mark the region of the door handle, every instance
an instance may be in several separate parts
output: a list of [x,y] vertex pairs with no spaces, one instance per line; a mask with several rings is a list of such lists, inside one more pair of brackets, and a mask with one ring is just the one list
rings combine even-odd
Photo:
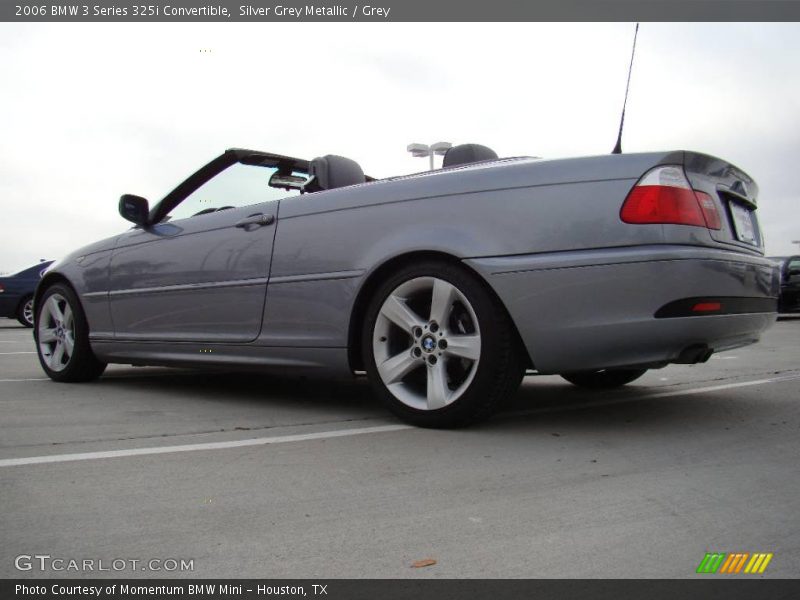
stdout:
[[249,216],[235,223],[235,227],[240,228],[249,229],[253,226],[259,227],[269,225],[274,222],[274,215],[266,215],[260,213]]

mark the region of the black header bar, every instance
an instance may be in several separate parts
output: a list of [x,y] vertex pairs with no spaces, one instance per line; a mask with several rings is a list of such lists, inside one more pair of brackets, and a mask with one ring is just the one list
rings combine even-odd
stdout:
[[560,21],[631,22],[739,21],[750,22],[800,21],[800,0],[460,0],[365,0],[337,2],[309,2],[265,0],[91,0],[86,2],[65,0],[0,0],[0,21],[14,22],[305,22],[453,22]]
[[641,599],[654,600],[694,599],[713,600],[793,600],[800,597],[800,580],[754,579],[750,576],[724,577],[708,575],[692,580],[547,580],[329,580],[177,579],[148,580],[144,579],[56,579],[0,580],[0,596],[5,600],[37,599],[42,600],[71,600],[92,598],[102,600],[122,600],[151,598],[155,600],[218,600],[299,599],[332,600],[501,600],[573,599],[598,600]]

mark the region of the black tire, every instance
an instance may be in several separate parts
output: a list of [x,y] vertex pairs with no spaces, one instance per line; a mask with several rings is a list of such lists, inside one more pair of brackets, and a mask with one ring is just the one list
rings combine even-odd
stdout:
[[[401,268],[379,286],[367,309],[362,334],[363,361],[370,381],[376,393],[391,411],[404,421],[421,427],[440,428],[462,427],[488,418],[508,398],[517,390],[524,373],[524,369],[519,338],[507,313],[483,282],[462,266],[441,261],[428,260]],[[413,354],[426,338],[434,338],[434,348],[420,358],[422,365],[413,367],[405,377],[420,376],[428,382],[421,387],[429,390],[431,374],[420,370],[430,368],[431,355],[438,354],[444,379],[443,388],[456,398],[440,408],[416,408],[401,400],[384,383],[377,365],[375,349],[388,339],[376,330],[384,303],[402,286],[429,279],[451,285],[467,302],[468,309],[457,299],[449,305],[447,321],[438,333],[433,329],[419,336],[398,329],[401,340],[405,334],[410,345],[408,351]],[[457,310],[465,313],[471,308],[467,321],[477,320],[477,328],[471,332],[480,339],[479,357],[475,360],[450,355],[462,334],[471,335],[462,325],[453,320]],[[470,374],[457,384],[453,384],[452,369],[452,361],[456,361],[456,373],[467,362]],[[448,352],[447,346],[435,345],[439,334],[453,345]],[[429,318],[433,315],[433,301],[430,299]],[[405,351],[402,344],[396,358]],[[429,319],[426,329],[434,321]],[[460,385],[456,390],[451,385]]]
[[33,296],[28,296],[21,301],[17,309],[16,317],[19,323],[26,327],[31,328],[33,327]]
[[580,387],[592,389],[610,389],[623,386],[639,378],[647,372],[647,369],[603,369],[605,370],[574,372],[562,374],[561,377],[573,384]]
[[[89,344],[89,329],[83,309],[75,293],[68,285],[61,283],[56,283],[45,290],[35,308],[35,322],[34,335],[40,364],[47,375],[55,381],[64,382],[84,382],[94,380],[102,374],[107,365],[96,358]],[[52,345],[40,343],[40,336],[44,331],[41,325],[48,329],[47,325],[51,324],[52,320],[49,314],[48,304],[54,297],[59,305],[68,304],[72,314],[72,337],[74,341],[71,354],[63,362],[62,368],[52,368],[48,363],[48,357],[43,353]],[[48,321],[45,325],[43,319]]]

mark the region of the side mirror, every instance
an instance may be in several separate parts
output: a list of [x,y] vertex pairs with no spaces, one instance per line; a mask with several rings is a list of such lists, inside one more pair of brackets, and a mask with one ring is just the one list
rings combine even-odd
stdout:
[[146,199],[135,195],[125,194],[120,197],[119,204],[119,213],[123,218],[140,226],[144,226],[148,223],[149,211],[149,205]]

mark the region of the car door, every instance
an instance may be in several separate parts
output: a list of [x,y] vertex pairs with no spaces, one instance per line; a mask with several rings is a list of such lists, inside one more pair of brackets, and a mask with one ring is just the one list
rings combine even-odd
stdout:
[[122,236],[111,258],[109,303],[116,339],[200,342],[246,342],[254,340],[260,332],[279,203],[275,196],[287,196],[286,192],[267,187],[274,168],[236,163],[228,167],[193,191],[156,224],[143,228],[135,228]]

